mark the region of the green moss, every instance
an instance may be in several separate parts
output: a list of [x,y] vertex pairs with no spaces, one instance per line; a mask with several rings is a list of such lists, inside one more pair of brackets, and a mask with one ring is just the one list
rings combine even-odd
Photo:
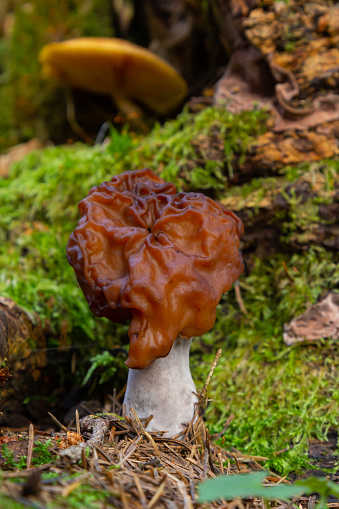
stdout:
[[[335,198],[339,169],[339,161],[335,159],[311,164],[302,164],[296,167],[282,168],[276,177],[265,177],[255,178],[241,186],[235,186],[227,190],[227,197],[225,202],[227,206],[245,214],[245,232],[248,224],[252,227],[252,219],[256,222],[259,216],[267,218],[266,226],[275,227],[279,235],[279,249],[306,249],[310,245],[322,243],[324,245],[335,244],[336,231],[335,227],[336,221],[335,214],[330,212],[331,207],[328,208],[328,214],[326,214],[326,205],[331,206]],[[323,205],[325,213],[321,215],[320,210]]]
[[292,187],[289,192],[288,187],[281,192],[288,205],[288,209],[279,211],[275,217],[283,223],[282,230],[282,238],[285,243],[297,242],[301,244],[307,244],[308,241],[312,242],[316,238],[318,234],[319,227],[334,224],[336,219],[330,220],[322,219],[319,215],[319,205],[326,205],[331,204],[337,180],[336,176],[339,174],[339,160],[329,160],[311,165],[302,164],[296,169],[287,168],[283,171],[289,182],[293,182],[298,179],[301,175],[308,178],[310,186],[306,193],[298,192]]
[[[156,170],[164,166],[161,175],[166,180],[173,181],[185,190],[198,189],[224,189],[228,174],[233,177],[233,169],[232,164],[236,158],[241,162],[250,143],[260,134],[266,130],[267,113],[261,110],[242,113],[234,116],[223,108],[207,108],[195,116],[185,111],[173,122],[167,123],[164,128],[157,126],[145,143],[150,145],[153,153],[152,168]],[[217,159],[210,153],[210,138],[218,140],[220,146]]]
[[27,310],[37,312],[42,319],[48,319],[54,329],[58,329],[63,316],[70,321],[70,329],[74,326],[78,326],[89,336],[93,336],[94,321],[87,309],[87,305],[75,283],[72,269],[68,266],[65,256],[65,249],[69,234],[76,224],[77,210],[76,204],[84,194],[84,189],[77,182],[86,179],[86,193],[97,182],[96,177],[103,181],[105,170],[102,164],[100,177],[92,170],[96,165],[95,152],[85,149],[50,149],[40,154],[33,155],[14,171],[11,179],[0,183],[1,208],[0,231],[1,244],[0,249],[0,293],[13,299]]
[[[283,326],[313,303],[320,294],[337,286],[339,282],[338,258],[318,247],[302,255],[285,256],[279,255],[261,260],[257,258],[250,275],[240,278],[243,299],[249,315],[240,315],[233,291],[226,295],[218,309],[217,321],[211,333],[204,336],[204,343],[192,343],[199,362],[194,363],[194,377],[202,383],[214,354],[208,351],[223,347],[223,354],[215,371],[209,392],[212,402],[206,410],[206,418],[212,433],[220,433],[227,418],[233,413],[234,418],[224,434],[224,446],[228,448],[234,447],[246,453],[267,456],[269,460],[266,466],[285,473],[303,468],[308,465],[307,452],[307,442],[310,436],[325,440],[328,428],[338,426],[339,404],[338,346],[330,341],[287,347],[282,340]],[[205,351],[204,362],[201,362],[201,351]]]

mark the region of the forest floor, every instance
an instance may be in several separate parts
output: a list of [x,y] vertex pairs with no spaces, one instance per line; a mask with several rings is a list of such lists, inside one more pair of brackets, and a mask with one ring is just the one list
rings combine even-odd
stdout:
[[[201,418],[188,426],[180,440],[163,438],[161,433],[148,433],[139,419],[124,419],[114,414],[105,413],[98,417],[89,417],[90,425],[80,422],[82,428],[91,429],[91,434],[83,430],[80,435],[76,429],[68,430],[64,427],[59,431],[41,431],[31,428],[27,431],[3,430],[0,441],[3,445],[0,460],[1,473],[0,496],[1,507],[8,509],[22,509],[27,507],[52,509],[66,507],[70,509],[87,506],[97,508],[148,508],[156,507],[173,508],[229,508],[250,509],[263,507],[263,498],[254,496],[237,497],[232,500],[219,499],[208,504],[199,502],[199,485],[209,478],[214,478],[219,475],[237,476],[261,470],[265,472],[264,487],[287,485],[297,480],[315,476],[338,482],[339,474],[327,474],[327,469],[332,469],[337,463],[337,432],[330,430],[327,441],[309,440],[308,453],[313,469],[297,474],[291,472],[288,477],[267,470],[262,466],[267,458],[243,454],[235,449],[228,451],[215,444]],[[264,507],[310,509],[320,497],[319,492],[306,495],[298,494],[291,502],[286,499],[278,500],[266,500]],[[327,496],[328,507],[339,507],[339,499],[329,491]]]
[[[208,402],[207,387],[216,364],[215,360],[203,389],[199,394],[199,402],[192,420],[178,437],[167,438],[160,432],[147,432],[148,419],[140,419],[132,410],[133,416],[120,416],[123,409],[114,395],[111,413],[105,411],[79,419],[79,412],[75,411],[75,427],[67,428],[48,412],[52,424],[47,431],[37,430],[31,423],[28,430],[3,429],[0,438],[1,449],[0,460],[0,506],[7,509],[20,509],[31,507],[37,509],[78,508],[86,506],[101,509],[112,507],[125,509],[161,507],[170,509],[217,508],[259,509],[263,507],[275,509],[309,509],[326,502],[328,507],[339,507],[339,490],[333,490],[334,483],[339,482],[337,446],[338,435],[336,429],[329,429],[326,440],[308,439],[309,468],[283,476],[267,468],[268,457],[246,454],[233,447],[229,450],[217,444],[222,433],[211,435],[202,416]],[[263,489],[289,486],[297,481],[306,483],[305,493],[301,492],[290,501],[288,495],[259,497],[248,486],[248,477],[243,477],[239,495],[213,496],[207,503],[199,499],[202,494],[200,487],[208,479],[233,476],[237,483],[239,475],[263,471]],[[321,481],[317,492],[317,479]]]

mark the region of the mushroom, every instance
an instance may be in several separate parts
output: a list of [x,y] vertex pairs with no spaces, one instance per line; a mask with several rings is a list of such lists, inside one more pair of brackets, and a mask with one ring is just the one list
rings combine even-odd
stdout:
[[80,286],[93,313],[119,323],[131,319],[129,330],[130,347],[126,365],[130,368],[125,399],[127,414],[133,408],[141,418],[155,415],[148,428],[152,431],[166,430],[169,437],[181,432],[183,425],[192,419],[197,398],[189,367],[190,337],[202,335],[213,327],[216,316],[216,307],[223,293],[229,290],[244,269],[238,244],[244,227],[236,215],[208,197],[198,193],[178,193],[174,185],[163,180],[147,168],[123,173],[91,189],[87,197],[79,203],[81,218],[67,245],[67,259],[74,269]]
[[43,47],[39,55],[43,76],[58,80],[62,84],[87,90],[99,94],[110,95],[116,105],[123,113],[128,114],[134,112],[141,114],[140,106],[144,106],[152,111],[161,115],[166,115],[179,106],[187,93],[187,85],[185,81],[173,67],[147,49],[121,39],[92,37],[73,39],[61,42],[50,43]]

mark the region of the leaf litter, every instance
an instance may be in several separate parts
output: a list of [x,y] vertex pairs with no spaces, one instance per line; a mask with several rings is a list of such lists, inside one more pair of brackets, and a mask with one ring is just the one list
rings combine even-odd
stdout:
[[[76,412],[76,430],[69,430],[50,413],[52,420],[60,427],[60,433],[34,430],[31,424],[28,432],[13,433],[9,431],[0,438],[0,443],[6,444],[7,456],[13,458],[13,453],[7,453],[13,445],[19,446],[19,451],[27,453],[26,470],[19,470],[15,461],[3,464],[1,473],[0,500],[3,495],[18,503],[38,509],[61,507],[73,507],[70,496],[77,492],[80,501],[84,502],[90,492],[96,503],[95,507],[106,508],[111,506],[120,509],[149,509],[153,507],[173,509],[214,508],[240,509],[263,508],[263,499],[252,497],[230,501],[220,499],[207,504],[198,502],[198,486],[207,479],[223,475],[243,474],[265,469],[261,464],[269,458],[243,454],[234,448],[229,452],[214,442],[223,435],[210,436],[203,419],[203,411],[208,403],[207,388],[221,353],[219,349],[199,398],[194,416],[180,434],[171,438],[164,436],[166,432],[148,432],[147,427],[152,418],[140,419],[133,410],[131,417],[124,414],[124,406],[119,403],[114,393],[112,411],[84,417],[80,420]],[[34,453],[33,444],[46,444],[52,460],[30,468]],[[269,472],[264,483],[265,487],[289,483],[285,477]],[[266,504],[281,509],[291,507],[291,503],[274,500]],[[308,497],[302,496],[293,499],[294,504],[298,503],[300,509],[308,507]],[[232,420],[231,415],[225,423],[223,433]]]

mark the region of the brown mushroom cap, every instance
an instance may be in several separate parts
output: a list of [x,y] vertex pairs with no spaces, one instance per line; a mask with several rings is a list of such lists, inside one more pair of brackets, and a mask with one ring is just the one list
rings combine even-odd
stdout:
[[45,76],[53,78],[64,84],[88,90],[95,93],[111,95],[118,105],[131,102],[139,103],[160,114],[167,114],[181,103],[187,93],[187,85],[185,81],[173,67],[147,49],[121,39],[91,37],[93,38],[81,38],[48,44],[40,51],[39,60],[42,65],[42,71]]
[[67,259],[74,269],[79,283],[94,314],[119,323],[132,318],[129,330],[130,346],[127,367],[140,369],[146,367],[156,359],[167,356],[178,334],[187,337],[200,335],[211,329],[215,321],[217,305],[223,293],[229,290],[244,269],[239,247],[239,240],[243,230],[242,223],[236,215],[211,199],[199,193],[178,193],[174,185],[166,182],[148,169],[123,173],[91,189],[88,196],[78,204],[82,216],[67,245]]

